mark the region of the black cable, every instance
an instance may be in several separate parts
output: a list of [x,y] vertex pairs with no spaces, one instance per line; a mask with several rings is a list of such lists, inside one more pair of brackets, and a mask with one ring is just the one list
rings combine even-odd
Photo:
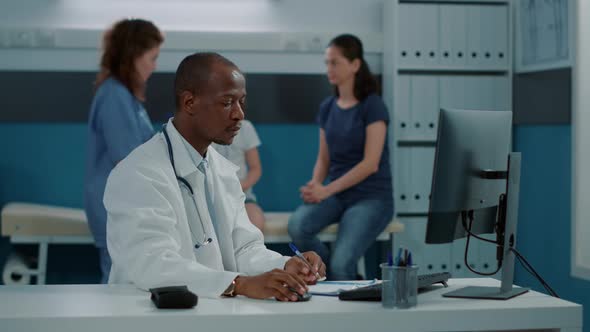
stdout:
[[[522,266],[525,271],[534,276],[534,272],[526,265],[523,263],[522,259],[515,254],[516,262],[517,260],[521,267]],[[542,282],[540,282],[543,287],[549,292],[546,287],[546,285]]]
[[[480,237],[472,233],[471,230],[473,219],[473,214],[462,210],[461,214],[462,218],[462,224],[464,229],[467,233],[466,248],[465,246],[464,260],[465,266],[473,273],[484,276],[490,276],[496,274],[502,268],[502,261],[499,261],[496,271],[489,273],[480,272],[471,268],[468,262],[468,249],[471,236],[483,241],[493,243],[498,247],[501,246],[495,241],[494,241]],[[510,247],[509,250],[513,252],[518,261],[525,270],[530,274],[535,277],[550,295],[560,299],[558,295],[550,286],[536,271],[528,261],[514,247]],[[469,225],[467,225],[467,215],[469,215]]]
[[[470,240],[471,235],[472,237],[471,229],[473,220],[473,216],[474,215],[470,214],[469,226],[467,228],[466,221],[466,213],[462,212],[462,221],[464,228],[468,233],[466,241],[464,256],[464,263],[467,268],[473,273],[484,276],[491,276],[496,274],[501,269],[502,265],[502,261],[498,261],[497,269],[493,272],[482,272],[474,270],[469,264],[468,259],[468,251]],[[495,243],[497,247],[496,242],[492,242]],[[478,238],[480,237],[475,237]]]
[[534,276],[551,296],[558,297],[559,299],[559,297],[551,288],[546,282],[542,281],[539,278],[541,277],[536,276],[534,271],[531,270],[523,261],[521,257],[516,256],[517,260],[522,267],[530,274]]
[[490,243],[498,245],[497,244],[497,242],[493,240],[482,237],[472,233],[469,235],[479,240]]
[[516,256],[520,264],[524,267],[527,272],[531,273],[551,295],[557,298],[561,298],[558,295],[549,285],[536,271],[528,261],[514,248],[510,248],[510,249]]
[[[540,283],[543,285],[548,285],[544,280],[534,269],[528,262],[516,249],[510,248],[510,249],[515,255],[515,256],[524,269],[536,278],[538,278]],[[552,289],[550,292],[554,293]]]
[[467,227],[465,214],[468,214],[464,211],[462,211],[462,224],[464,228],[464,229],[468,234],[468,239],[470,235],[471,236],[482,241],[488,242],[497,245],[497,242],[477,235],[471,232],[471,222],[473,221],[473,217],[474,216],[470,215],[470,223],[469,230]]
[[529,273],[534,276],[545,289],[549,294],[555,297],[559,297],[555,291],[550,287],[526,260],[520,253],[516,252],[514,252],[515,256],[522,267]]

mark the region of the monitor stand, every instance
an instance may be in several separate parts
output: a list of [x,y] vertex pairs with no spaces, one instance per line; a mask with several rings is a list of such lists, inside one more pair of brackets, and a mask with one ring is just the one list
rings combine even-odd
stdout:
[[502,291],[500,287],[491,287],[473,286],[469,286],[450,292],[443,294],[443,297],[458,298],[485,299],[506,300],[528,292],[528,288],[515,287],[507,291]]
[[508,167],[506,197],[506,211],[505,218],[499,217],[497,222],[504,223],[505,230],[504,232],[503,249],[502,278],[500,287],[485,287],[471,286],[463,288],[447,293],[443,294],[444,297],[505,300],[518,296],[529,291],[529,288],[513,287],[515,258],[514,254],[510,252],[510,248],[515,246],[515,241],[517,225],[520,180],[521,156],[521,152],[511,152],[508,158]]

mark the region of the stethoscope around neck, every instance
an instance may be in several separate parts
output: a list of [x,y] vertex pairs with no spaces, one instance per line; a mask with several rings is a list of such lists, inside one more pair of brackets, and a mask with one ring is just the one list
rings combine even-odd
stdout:
[[175,164],[173,154],[171,143],[166,128],[166,123],[163,127],[163,132],[167,145],[170,160],[176,179],[187,188],[190,193],[192,197],[192,201],[195,206],[195,209],[199,215],[199,219],[201,226],[203,232],[204,240],[201,242],[196,241],[196,237],[193,232],[189,224],[189,228],[196,242],[194,246],[195,249],[198,249],[211,243],[213,240],[212,238],[207,236],[205,228],[197,206],[195,202],[194,192],[192,187],[186,179],[182,177],[178,176],[175,168]]

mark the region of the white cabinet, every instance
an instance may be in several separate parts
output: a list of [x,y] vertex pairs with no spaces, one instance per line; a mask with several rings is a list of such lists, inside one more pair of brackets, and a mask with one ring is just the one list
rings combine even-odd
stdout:
[[509,51],[510,32],[509,9],[507,3],[485,4],[469,3],[465,4],[455,3],[417,3],[405,2],[399,4],[398,13],[398,30],[397,59],[399,68],[412,70],[419,69],[428,70],[434,68],[440,69],[501,70],[508,70],[511,64]]
[[[465,239],[460,239],[451,244],[437,245],[425,245],[425,235],[440,109],[460,109],[510,111],[512,102],[511,15],[513,5],[510,0],[502,1],[407,1],[394,0],[384,2],[384,20],[393,20],[392,24],[384,25],[384,44],[390,45],[393,51],[384,56],[384,86],[391,90],[383,94],[393,99],[387,101],[392,107],[392,143],[395,205],[397,217],[405,223],[406,231],[398,236],[400,244],[414,251],[414,259],[420,266],[420,273],[448,271],[457,277],[474,275],[464,266]],[[472,238],[470,245],[468,261],[477,271],[492,272],[496,269],[495,247]]]

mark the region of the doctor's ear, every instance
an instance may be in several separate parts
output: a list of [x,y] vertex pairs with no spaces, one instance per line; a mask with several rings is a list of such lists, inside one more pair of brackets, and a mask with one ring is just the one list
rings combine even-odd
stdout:
[[195,103],[198,103],[198,99],[192,92],[188,91],[183,91],[180,95],[180,101],[181,111],[186,112],[187,114],[192,116],[194,113],[193,107]]

